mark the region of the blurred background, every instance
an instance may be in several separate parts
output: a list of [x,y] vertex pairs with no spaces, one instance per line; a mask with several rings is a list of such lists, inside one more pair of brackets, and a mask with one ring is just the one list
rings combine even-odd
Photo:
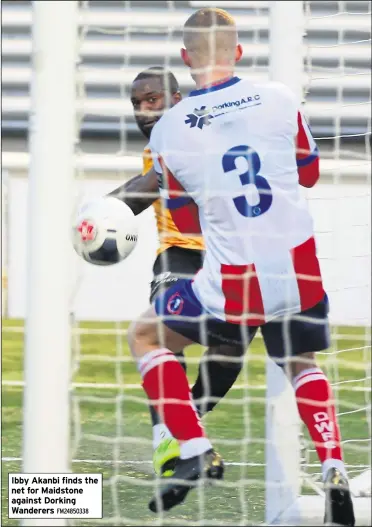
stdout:
[[[186,1],[102,1],[80,2],[86,23],[81,29],[79,76],[82,150],[89,152],[116,153],[121,146],[131,153],[141,152],[144,142],[134,123],[128,92],[131,82],[139,71],[153,65],[165,65],[170,67],[178,79],[184,96],[192,88],[192,79],[181,63],[179,51],[182,44],[182,25],[193,10],[210,5],[224,7],[235,16],[244,50],[244,56],[238,67],[238,74],[262,80],[268,79],[269,48],[268,43],[268,1],[231,1],[220,2]],[[324,150],[332,150],[340,136],[353,135],[347,140],[341,137],[341,146],[365,154],[370,120],[370,108],[364,104],[370,101],[371,81],[370,73],[371,61],[369,1],[348,1],[306,2],[305,75],[304,84],[308,89],[306,109],[314,135],[322,140],[319,146]],[[29,86],[32,72],[31,61],[31,32],[32,24],[31,1],[2,1],[2,81],[3,99],[2,104],[3,152],[27,152],[28,115],[30,107]],[[5,168],[22,169],[21,158],[12,164],[10,156],[4,156]],[[334,111],[324,112],[330,106]]]

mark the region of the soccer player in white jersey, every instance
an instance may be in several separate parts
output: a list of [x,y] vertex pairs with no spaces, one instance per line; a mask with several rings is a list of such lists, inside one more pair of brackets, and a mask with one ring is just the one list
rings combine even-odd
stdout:
[[[158,294],[185,276],[193,277],[201,268],[204,256],[204,242],[197,224],[197,233],[192,234],[193,227],[192,210],[187,204],[177,209],[183,219],[183,230],[187,235],[181,233],[174,222],[166,204],[159,200],[157,174],[152,170],[153,164],[150,150],[145,146],[143,157],[143,173],[131,179],[110,193],[110,196],[117,197],[126,203],[136,215],[152,204],[154,208],[159,238],[159,247],[153,269],[153,278],[150,288],[150,304]],[[197,377],[191,391],[199,416],[211,411],[226,394],[234,383],[240,372],[245,348],[241,345],[229,345],[223,344],[216,347],[209,347],[200,362]],[[161,67],[152,67],[139,73],[132,83],[131,99],[137,124],[143,135],[149,140],[154,126],[168,107],[172,107],[182,99],[177,80],[172,72]],[[179,456],[179,444],[171,435],[168,429],[161,421],[155,407],[149,406],[153,429],[153,442],[154,452],[153,461],[155,472],[159,474],[172,475],[175,462]],[[178,350],[177,356],[186,371],[183,350]],[[189,216],[192,222],[186,221]]]
[[[185,201],[184,191],[198,206],[201,229],[206,245],[206,254],[202,268],[193,280],[181,281],[156,298],[153,306],[131,328],[129,338],[131,349],[143,379],[143,387],[175,438],[181,443],[181,458],[176,465],[175,473],[162,488],[159,499],[153,498],[149,505],[151,510],[168,509],[181,502],[199,477],[222,478],[224,462],[215,452],[193,407],[186,375],[173,353],[193,342],[200,342],[206,332],[209,344],[250,342],[260,326],[268,354],[285,368],[292,381],[300,415],[314,443],[322,468],[326,494],[325,523],[353,526],[355,521],[341,447],[341,440],[331,388],[326,376],[316,363],[315,352],[329,348],[328,304],[317,259],[312,220],[300,187],[302,180],[296,160],[296,138],[299,132],[306,134],[311,149],[300,159],[300,166],[308,166],[318,157],[314,141],[291,92],[279,83],[256,84],[234,76],[234,66],[242,55],[233,18],[223,10],[211,8],[195,12],[185,24],[182,58],[191,71],[197,89],[166,113],[153,129],[150,144],[156,169],[161,180],[163,199]],[[158,334],[156,316],[162,317],[163,326]]]

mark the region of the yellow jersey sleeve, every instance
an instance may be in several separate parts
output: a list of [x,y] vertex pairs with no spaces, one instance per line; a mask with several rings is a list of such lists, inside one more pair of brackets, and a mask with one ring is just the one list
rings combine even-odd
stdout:
[[[160,245],[157,253],[159,254],[170,247],[175,246],[186,249],[199,250],[205,250],[203,236],[187,236],[187,237],[180,233],[173,221],[169,210],[163,207],[160,199],[155,201],[153,205],[155,212]],[[151,151],[147,146],[143,153],[143,174],[147,173],[153,166]]]
[[153,162],[150,148],[146,147],[145,148],[143,154],[143,166],[142,171],[143,169],[143,175],[147,173],[153,166]]

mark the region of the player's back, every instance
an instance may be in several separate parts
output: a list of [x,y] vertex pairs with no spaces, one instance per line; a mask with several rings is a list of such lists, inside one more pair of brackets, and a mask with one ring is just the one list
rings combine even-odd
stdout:
[[[198,205],[201,225],[207,249],[204,267],[195,280],[195,291],[208,309],[217,316],[231,319],[231,315],[240,315],[248,310],[262,311],[265,320],[286,312],[301,311],[304,303],[313,303],[312,295],[302,298],[296,275],[295,250],[313,237],[312,221],[299,186],[296,161],[297,105],[288,89],[276,83],[258,85],[234,78],[209,90],[199,90],[192,93],[168,113],[155,137],[155,150],[161,154],[165,164]],[[252,296],[247,310],[243,305],[247,296]],[[255,288],[261,298],[252,299]],[[315,249],[308,247],[304,250],[309,251],[315,254]],[[240,294],[245,287],[247,294]]]

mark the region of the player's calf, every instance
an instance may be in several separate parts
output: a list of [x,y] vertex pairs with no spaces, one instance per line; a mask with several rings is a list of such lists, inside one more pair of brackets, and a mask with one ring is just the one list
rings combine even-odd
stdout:
[[[169,476],[173,474],[174,466],[180,454],[180,447],[178,441],[174,438],[166,425],[161,420],[159,415],[154,406],[150,404],[149,408],[152,425],[153,441],[153,465],[155,474]],[[176,354],[178,360],[186,373],[186,364],[184,354],[183,352]]]
[[[338,423],[332,390],[329,382],[322,370],[315,365],[315,357],[312,368],[306,368],[306,361],[298,361],[293,364],[294,370],[297,374],[293,379],[293,384],[300,416],[306,426],[313,441],[320,461],[322,465],[322,469],[326,500],[325,507],[325,525],[337,525],[354,526],[355,522],[353,508],[341,446],[341,435]],[[308,359],[315,354],[306,354]]]
[[270,322],[262,326],[261,330],[269,355],[273,358],[277,359],[291,379],[295,393],[299,415],[306,426],[312,439],[322,467],[323,481],[325,481],[331,469],[337,470],[347,482],[346,468],[344,464],[341,446],[341,437],[332,390],[329,382],[323,371],[317,366],[315,358],[316,352],[328,349],[329,345],[328,299],[325,294],[323,299],[313,307],[292,318]]
[[[187,378],[184,370],[173,353],[169,348],[161,347],[157,337],[157,326],[155,312],[151,307],[143,318],[141,323],[132,325],[128,341],[133,355],[137,361],[137,365],[143,380],[143,387],[159,415],[162,422],[167,426],[173,437],[181,443],[181,457],[186,458],[201,455],[212,448],[210,441],[206,438],[204,428],[198,416],[193,404]],[[174,349],[183,348],[187,340],[164,327],[162,333],[165,338],[165,345],[173,345]]]
[[[227,393],[236,380],[241,370],[242,362],[245,350],[244,346],[235,346],[221,345],[223,346],[210,347],[204,354],[200,362],[198,374],[196,381],[191,391],[195,407],[200,417],[211,411]],[[150,405],[153,425],[153,443],[154,449],[153,462],[155,474],[167,476],[173,475],[175,464],[180,455],[180,448],[178,443],[172,436],[167,427],[163,424],[154,408]],[[180,357],[178,353],[176,357],[185,369],[184,363],[180,361]]]
[[204,354],[199,365],[198,375],[192,390],[192,394],[198,414],[202,416],[213,410],[218,403],[228,392],[235,382],[241,370],[243,358],[246,350],[245,346],[219,345],[221,346],[210,347]]
[[302,370],[292,381],[295,392],[299,414],[307,428],[316,448],[319,459],[322,465],[323,477],[324,480],[328,471],[332,467],[336,468],[346,477],[346,470],[344,465],[341,444],[341,436],[337,418],[333,394],[330,384],[326,376],[321,369],[317,367]]

